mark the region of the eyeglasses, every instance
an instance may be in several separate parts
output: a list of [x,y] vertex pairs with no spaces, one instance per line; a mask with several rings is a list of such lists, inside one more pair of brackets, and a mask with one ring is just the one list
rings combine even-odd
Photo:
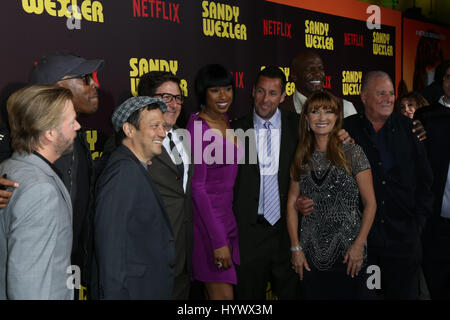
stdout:
[[59,80],[60,81],[68,80],[73,79],[82,79],[86,85],[90,85],[91,78],[92,80],[93,78],[93,74],[92,73],[88,74],[87,74],[71,77]]
[[160,93],[158,94],[154,94],[155,97],[160,97],[167,103],[169,103],[173,101],[174,98],[177,104],[182,104],[184,101],[184,96],[180,95],[174,95],[167,93]]

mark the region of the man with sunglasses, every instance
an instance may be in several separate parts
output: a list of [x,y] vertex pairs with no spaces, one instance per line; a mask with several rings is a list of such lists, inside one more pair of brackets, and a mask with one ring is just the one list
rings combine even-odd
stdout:
[[[77,133],[72,151],[64,154],[54,163],[56,169],[60,171],[62,179],[71,197],[73,209],[73,242],[71,258],[72,266],[78,266],[81,272],[80,277],[81,285],[75,294],[75,299],[87,299],[87,292],[90,276],[90,267],[92,255],[92,230],[91,226],[93,202],[94,168],[89,146],[87,142],[85,130],[81,129]],[[94,79],[93,74],[102,68],[104,64],[104,60],[87,60],[72,53],[54,53],[43,57],[36,62],[31,74],[30,84],[51,85],[57,85],[68,89],[72,92],[74,108],[77,114],[92,114],[97,111],[99,102],[97,89],[99,85]],[[0,195],[0,203],[6,207],[12,193],[4,190]],[[2,178],[0,182],[0,186],[8,186],[12,187],[15,182]],[[77,274],[77,268],[72,270]]]

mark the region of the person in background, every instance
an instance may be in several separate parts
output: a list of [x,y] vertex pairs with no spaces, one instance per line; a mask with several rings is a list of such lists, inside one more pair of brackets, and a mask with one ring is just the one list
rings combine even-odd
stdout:
[[[311,96],[313,92],[318,92],[323,90],[323,84],[325,77],[325,68],[322,59],[314,50],[307,49],[298,53],[292,62],[291,73],[292,80],[294,81],[296,89],[292,96],[286,96],[286,99],[280,105],[280,109],[282,109],[300,114],[307,98]],[[357,113],[357,112],[353,104],[348,100],[342,99],[343,107],[343,115],[346,117]]]
[[422,233],[423,255],[423,261],[422,266],[430,294],[432,300],[450,300],[450,188],[450,113],[446,113],[430,117],[426,123],[426,129],[428,134],[428,138],[425,142],[427,153],[433,173],[433,181],[432,190],[435,198],[431,216],[428,220]]
[[57,159],[72,149],[76,133],[80,126],[76,120],[76,115],[72,101],[73,95],[68,89],[54,86],[28,86],[11,95],[7,104],[11,134],[12,147],[15,151],[10,159],[4,161],[0,166],[0,171],[19,183],[7,207],[0,210],[0,284],[0,299],[39,300],[72,300],[74,292],[68,285],[68,276],[67,271],[71,265],[70,257],[72,246],[72,206],[70,196],[61,179],[61,174],[54,164]]
[[426,107],[419,109],[415,114],[415,118],[421,121],[424,125],[428,125],[427,124],[428,119],[446,115],[450,113],[450,62],[444,65],[445,68],[443,74],[442,80],[442,84],[443,94],[438,101],[433,103]]
[[397,99],[395,103],[394,110],[412,119],[414,118],[414,114],[416,110],[425,106],[429,105],[428,101],[420,94],[416,92],[412,91],[405,94],[401,96]]

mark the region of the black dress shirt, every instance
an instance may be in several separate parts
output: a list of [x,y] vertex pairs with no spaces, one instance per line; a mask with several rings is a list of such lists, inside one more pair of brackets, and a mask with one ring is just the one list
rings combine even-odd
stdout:
[[424,146],[412,132],[412,121],[404,116],[394,113],[388,118],[382,129],[375,133],[372,125],[362,112],[344,119],[344,127],[357,144],[362,147],[371,164],[373,177],[373,181],[377,203],[377,210],[374,223],[371,229],[368,239],[368,244],[374,246],[383,246],[387,247],[408,244],[418,241],[419,222],[432,213],[433,197],[431,190],[432,180],[432,172],[428,162]]

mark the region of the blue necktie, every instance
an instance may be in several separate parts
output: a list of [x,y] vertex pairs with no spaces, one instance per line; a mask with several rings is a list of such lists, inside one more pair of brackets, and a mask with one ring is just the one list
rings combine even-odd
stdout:
[[[265,219],[273,226],[280,218],[280,205],[278,185],[278,176],[277,172],[269,174],[273,172],[264,172],[265,171],[274,171],[272,170],[263,170],[264,205],[263,207]],[[270,167],[272,162],[275,162],[272,158],[271,141],[271,135],[270,122],[268,121],[263,125],[267,130],[267,151],[266,156],[264,163],[264,167]]]

